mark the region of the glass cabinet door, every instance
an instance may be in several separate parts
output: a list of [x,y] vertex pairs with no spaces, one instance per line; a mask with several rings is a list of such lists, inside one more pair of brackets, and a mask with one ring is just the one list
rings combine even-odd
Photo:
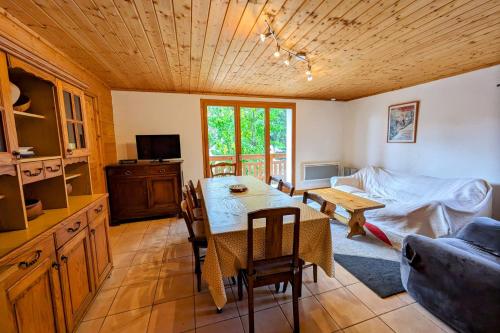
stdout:
[[65,85],[64,83],[61,83],[61,88],[60,93],[62,96],[61,104],[64,110],[61,110],[62,116],[65,124],[63,126],[66,132],[65,139],[66,149],[65,153],[66,157],[87,155],[87,144],[86,135],[85,118],[81,95],[81,91]]

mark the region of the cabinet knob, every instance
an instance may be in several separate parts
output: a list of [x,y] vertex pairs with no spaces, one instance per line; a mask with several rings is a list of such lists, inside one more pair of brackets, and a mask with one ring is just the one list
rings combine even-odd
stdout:
[[127,170],[123,173],[128,176],[132,175],[132,172],[129,170]]
[[99,207],[95,208],[94,211],[96,213],[101,213],[103,209],[103,205],[101,205],[103,204],[99,205]]
[[90,230],[93,235],[95,235],[96,231],[95,229],[92,229]]
[[66,150],[66,151],[68,155],[72,155],[73,154],[73,150],[69,148]]
[[60,260],[61,258],[61,262],[62,261],[65,263],[67,263],[68,257],[64,255],[62,256],[61,256]]
[[60,266],[57,262],[53,262],[52,267],[53,268],[57,270],[59,270]]
[[39,259],[41,255],[42,251],[43,250],[38,250],[35,252],[35,256],[32,260],[28,261],[23,261],[18,264],[19,267],[25,269],[35,264]]
[[12,155],[17,159],[20,159],[21,157],[21,155],[19,151],[12,151]]

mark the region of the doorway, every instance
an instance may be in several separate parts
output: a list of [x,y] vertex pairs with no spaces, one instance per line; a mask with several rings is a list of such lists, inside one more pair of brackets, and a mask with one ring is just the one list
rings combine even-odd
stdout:
[[295,103],[281,103],[221,100],[201,100],[201,104],[204,160],[204,169],[205,177],[210,177],[210,165],[222,162],[236,163],[236,175],[251,175],[265,182],[271,175],[293,183],[295,182]]

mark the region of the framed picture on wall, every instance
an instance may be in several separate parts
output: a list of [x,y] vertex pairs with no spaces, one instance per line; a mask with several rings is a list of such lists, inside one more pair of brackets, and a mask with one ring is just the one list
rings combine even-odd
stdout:
[[387,141],[389,143],[415,143],[417,130],[419,106],[419,101],[412,101],[405,103],[397,104],[389,106],[388,111],[388,118]]

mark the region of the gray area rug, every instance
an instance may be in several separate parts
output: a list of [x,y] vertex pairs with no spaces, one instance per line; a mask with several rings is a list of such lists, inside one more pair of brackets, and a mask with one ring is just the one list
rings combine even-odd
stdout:
[[405,291],[401,283],[400,270],[400,253],[377,238],[368,231],[366,236],[355,236],[351,239],[346,238],[347,230],[347,226],[337,222],[332,222],[331,225],[334,259],[337,262],[378,295],[383,298]]

